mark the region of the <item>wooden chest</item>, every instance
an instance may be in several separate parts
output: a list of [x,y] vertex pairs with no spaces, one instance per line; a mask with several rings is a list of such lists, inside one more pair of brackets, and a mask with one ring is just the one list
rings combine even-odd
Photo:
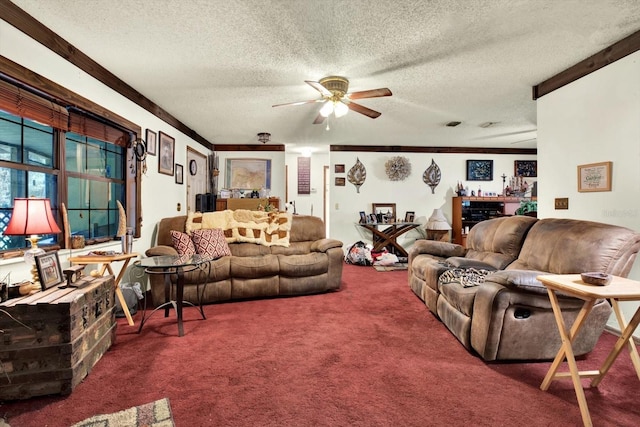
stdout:
[[63,288],[55,287],[33,295],[9,300],[0,304],[0,400],[24,399],[35,396],[53,394],[69,394],[83,379],[115,340],[116,325],[115,316],[114,279],[112,275],[98,278],[81,278],[76,284],[80,288]]

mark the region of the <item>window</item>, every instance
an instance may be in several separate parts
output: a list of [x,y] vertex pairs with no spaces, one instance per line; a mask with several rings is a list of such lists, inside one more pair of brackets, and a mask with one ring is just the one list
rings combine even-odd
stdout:
[[[13,199],[17,197],[49,197],[56,216],[57,196],[57,173],[54,169],[54,142],[55,132],[53,128],[39,124],[31,120],[21,118],[0,110],[0,229],[4,229],[10,220],[13,204]],[[0,250],[23,248],[27,246],[25,238],[21,236],[2,236],[0,238]],[[56,236],[45,236],[42,243],[51,244],[56,242]]]
[[116,200],[124,201],[125,189],[125,161],[126,151],[123,147],[71,132],[67,132],[65,138],[65,158],[67,185],[67,209],[70,228],[73,234],[82,235],[88,240],[109,237],[113,237],[117,231],[119,216]]
[[[138,169],[128,164],[134,161],[127,143],[141,130],[136,126],[126,126],[104,120],[96,114],[73,108],[67,109],[17,86],[0,79],[0,232],[8,224],[12,211],[13,199],[17,197],[45,197],[50,199],[54,215],[58,218],[58,224],[62,226],[61,216],[58,212],[60,203],[66,203],[71,234],[84,236],[88,244],[113,239],[117,231],[119,216],[116,200],[125,206],[128,218],[139,218],[139,198],[140,174]],[[21,236],[5,236],[0,233],[0,251],[27,247],[27,240]],[[61,244],[57,235],[43,237],[41,242],[46,245]],[[126,125],[133,124],[109,112],[107,117],[119,119]],[[135,235],[139,235],[139,222],[135,221]],[[104,112],[99,106],[95,106],[96,110]]]

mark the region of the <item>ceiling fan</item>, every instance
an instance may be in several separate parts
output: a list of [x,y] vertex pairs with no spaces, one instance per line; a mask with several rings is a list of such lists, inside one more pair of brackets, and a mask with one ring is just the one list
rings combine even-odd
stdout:
[[348,93],[349,81],[345,77],[337,76],[329,76],[317,81],[304,81],[322,94],[322,99],[304,101],[273,105],[273,107],[293,105],[301,105],[311,103],[323,103],[319,113],[312,124],[322,124],[326,118],[333,114],[337,117],[343,117],[349,109],[374,119],[380,116],[381,113],[359,104],[353,102],[353,100],[387,96],[391,96],[392,92],[387,88],[382,88]]

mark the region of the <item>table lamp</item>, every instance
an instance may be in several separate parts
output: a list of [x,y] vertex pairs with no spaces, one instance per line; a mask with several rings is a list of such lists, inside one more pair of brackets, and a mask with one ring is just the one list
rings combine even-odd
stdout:
[[430,240],[444,241],[448,240],[445,237],[451,229],[451,227],[448,223],[441,209],[434,209],[434,210],[431,216],[426,223],[425,228],[427,231],[427,238]]
[[52,213],[49,199],[45,198],[15,198],[13,212],[10,220],[3,234],[6,235],[31,235],[25,239],[31,242],[31,248],[25,251],[24,256],[24,261],[32,266],[31,271],[34,285],[39,282],[38,273],[35,264],[35,257],[46,252],[37,246],[41,234],[56,234],[61,232]]

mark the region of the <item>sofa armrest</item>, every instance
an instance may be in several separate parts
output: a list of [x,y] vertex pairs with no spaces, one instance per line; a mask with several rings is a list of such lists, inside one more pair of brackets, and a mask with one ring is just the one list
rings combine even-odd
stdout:
[[148,257],[158,256],[177,255],[178,255],[178,253],[174,247],[163,245],[159,245],[154,247],[150,248],[145,251],[145,255]]
[[444,258],[453,257],[464,257],[467,251],[463,246],[447,242],[419,239],[414,242],[409,251],[409,257],[411,258],[421,254],[426,254]]
[[514,269],[512,270],[503,270],[492,273],[488,279],[489,280],[510,289],[519,289],[526,292],[548,295],[546,288],[537,278],[539,275],[548,273],[535,270],[520,270]]
[[326,252],[330,249],[335,248],[340,248],[344,245],[342,242],[336,239],[326,238],[317,240],[312,243],[310,249],[313,252]]

